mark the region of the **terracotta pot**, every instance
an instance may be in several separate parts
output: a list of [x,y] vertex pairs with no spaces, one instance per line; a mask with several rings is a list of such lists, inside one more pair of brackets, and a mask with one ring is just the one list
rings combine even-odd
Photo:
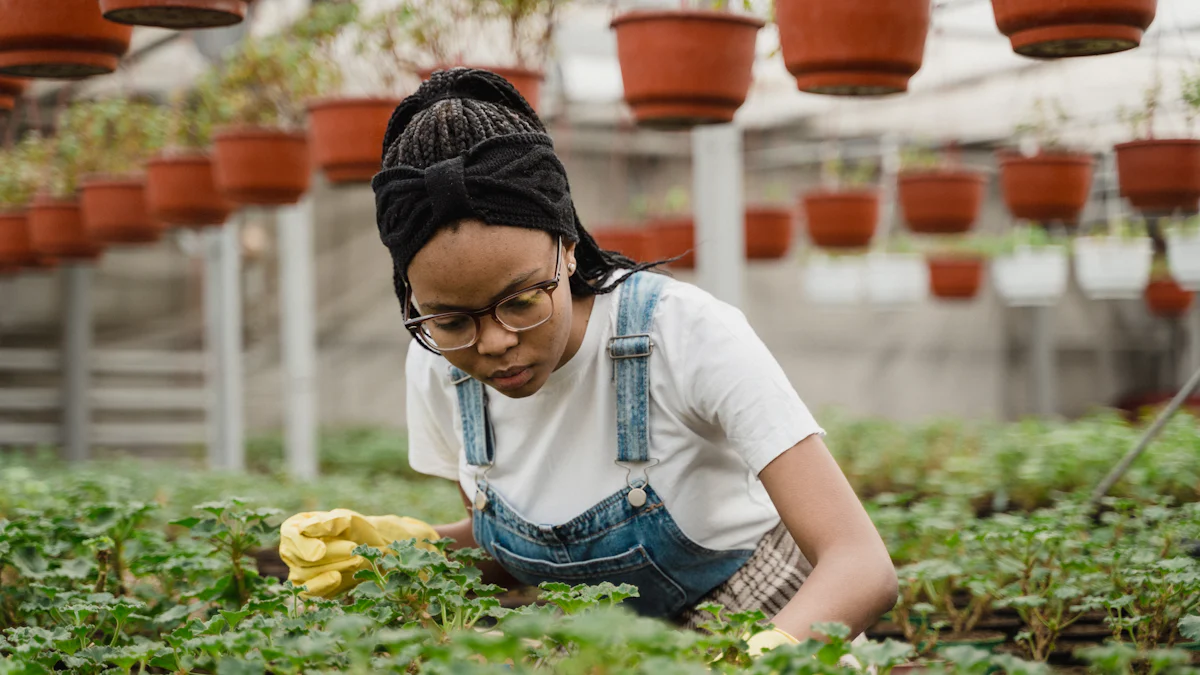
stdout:
[[751,259],[779,259],[785,257],[789,250],[792,242],[794,213],[789,209],[764,207],[750,207],[745,210],[745,240],[746,258]]
[[1139,46],[1144,32],[1156,17],[1157,0],[1038,0],[991,0],[997,25],[1000,31],[1010,38],[1014,52],[1028,57],[1053,58],[1085,56],[1123,51]]
[[906,223],[912,232],[923,234],[955,234],[969,231],[979,215],[982,205],[986,180],[981,172],[963,168],[927,171],[906,171],[900,174],[898,181],[899,198]]
[[655,241],[654,235],[650,230],[642,228],[618,227],[601,227],[590,232],[600,247],[605,250],[616,251],[637,262],[648,262],[656,260]]
[[0,265],[19,266],[28,261],[33,255],[30,243],[28,220],[28,213],[24,209],[14,211],[0,211]]
[[928,260],[930,275],[930,291],[935,297],[954,300],[964,300],[976,297],[982,284],[984,265],[983,258],[956,256],[930,256]]
[[85,230],[93,240],[105,243],[151,243],[159,240],[166,229],[162,223],[151,218],[146,207],[146,180],[144,176],[98,176],[85,179],[81,182],[81,203]]
[[634,10],[616,17],[611,24],[616,33],[618,54],[624,86],[624,97],[641,125],[678,128],[701,124],[730,122],[748,94],[751,83],[757,33],[764,24],[758,18],[719,11],[689,10]]
[[15,107],[16,101],[23,93],[27,86],[27,81],[19,78],[0,77],[0,110],[11,110]]
[[659,259],[666,259],[682,255],[680,259],[670,264],[671,267],[686,269],[694,268],[695,264],[694,248],[695,244],[694,233],[694,221],[691,217],[662,219],[652,221],[649,225],[654,241],[654,258]]
[[[540,89],[544,76],[542,71],[515,67],[493,66],[483,66],[467,64],[463,64],[464,67],[486,70],[501,76],[508,81],[529,104],[536,112],[540,102]],[[423,80],[427,80],[434,72],[455,67],[451,65],[444,65],[429,69],[421,69],[417,72]]]
[[23,77],[74,79],[114,72],[120,59],[128,50],[133,28],[104,20],[96,0],[0,0],[0,74]]
[[331,183],[368,183],[381,168],[382,144],[386,129],[393,111],[400,103],[399,99],[377,98],[360,98],[356,99],[337,99],[315,102],[309,107],[311,145],[314,164],[322,170]]
[[1193,301],[1194,293],[1183,289],[1171,277],[1160,277],[1151,280],[1144,291],[1144,300],[1150,312],[1155,315],[1166,318],[1174,318],[1182,316],[1187,312]]
[[97,259],[102,251],[101,245],[89,237],[84,227],[80,202],[76,199],[56,199],[44,196],[39,196],[34,198],[29,208],[29,228],[31,248],[36,256],[69,259]]
[[1041,222],[1060,221],[1066,224],[1075,224],[1087,203],[1093,175],[1094,159],[1091,155],[1065,153],[1057,154],[1045,153],[1030,158],[1013,153],[1001,153],[999,157],[1001,168],[1001,184],[1005,202],[1013,217]]
[[1187,139],[1164,139],[1128,142],[1115,146],[1121,195],[1127,198],[1135,208],[1151,213],[1169,213],[1179,210],[1191,213],[1200,208],[1200,141]]
[[843,191],[828,191],[820,190],[806,194],[803,199],[803,205],[806,216],[809,235],[813,245],[822,248],[865,248],[874,236],[879,216],[879,193],[875,188]]
[[55,257],[35,254],[24,263],[23,268],[33,270],[51,270],[57,268],[60,264],[60,260]]
[[304,132],[291,132],[273,128],[253,127],[231,127],[217,131],[214,137],[214,176],[217,189],[228,200],[238,204],[255,205],[278,205],[293,204],[299,201],[310,186],[310,161],[307,138]]
[[909,79],[921,68],[931,14],[931,3],[924,0],[776,0],[775,11],[784,61],[790,73],[795,76],[799,90],[809,93],[850,96],[875,96],[907,91]]
[[218,193],[214,182],[212,157],[206,153],[159,155],[146,164],[146,208],[151,218],[170,225],[192,227],[218,226],[224,223],[235,207]]
[[101,11],[107,20],[124,24],[158,27],[180,30],[230,26],[241,22],[245,17],[247,6],[246,0],[100,0]]

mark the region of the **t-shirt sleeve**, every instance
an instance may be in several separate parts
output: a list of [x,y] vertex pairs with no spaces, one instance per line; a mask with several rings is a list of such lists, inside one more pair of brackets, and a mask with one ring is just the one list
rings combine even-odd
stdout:
[[409,346],[406,362],[406,408],[409,444],[408,455],[411,468],[420,473],[458,481],[458,441],[452,425],[455,418],[454,406],[437,374],[447,375],[444,359],[426,351],[413,341]]
[[720,301],[701,289],[687,284],[678,283],[669,285],[656,311],[656,330],[660,335],[673,377],[679,384],[681,395],[688,412],[706,426],[719,428],[756,476],[773,460],[809,436],[825,433],[789,381],[780,365],[737,308]]

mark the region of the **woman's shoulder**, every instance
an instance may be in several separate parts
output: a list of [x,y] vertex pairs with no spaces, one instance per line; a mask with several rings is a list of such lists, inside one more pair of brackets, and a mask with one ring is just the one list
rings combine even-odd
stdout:
[[421,346],[415,339],[409,343],[406,360],[405,373],[406,377],[412,386],[425,393],[432,393],[438,391],[449,391],[451,381],[449,364],[442,356],[429,351]]

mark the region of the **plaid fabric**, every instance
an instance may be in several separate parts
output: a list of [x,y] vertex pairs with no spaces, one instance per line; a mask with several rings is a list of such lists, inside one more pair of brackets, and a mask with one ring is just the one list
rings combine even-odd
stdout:
[[[728,613],[760,609],[770,618],[776,614],[792,599],[813,569],[784,525],[782,521],[765,535],[748,561],[724,583],[708,593],[697,604],[715,603],[723,606]],[[681,626],[694,630],[711,618],[709,614],[692,608],[684,611],[677,620]]]

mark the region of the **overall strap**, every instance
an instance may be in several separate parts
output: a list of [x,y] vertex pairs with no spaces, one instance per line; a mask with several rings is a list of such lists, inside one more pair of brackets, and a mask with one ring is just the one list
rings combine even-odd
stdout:
[[667,280],[667,276],[645,272],[637,272],[619,286],[618,309],[616,336],[610,339],[608,351],[613,362],[616,387],[616,402],[618,449],[618,462],[649,462],[650,356],[654,347],[650,334],[657,301]]
[[459,405],[466,457],[470,466],[490,466],[494,461],[494,439],[487,408],[487,398],[483,384],[456,367],[450,366],[451,382],[456,388]]

